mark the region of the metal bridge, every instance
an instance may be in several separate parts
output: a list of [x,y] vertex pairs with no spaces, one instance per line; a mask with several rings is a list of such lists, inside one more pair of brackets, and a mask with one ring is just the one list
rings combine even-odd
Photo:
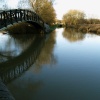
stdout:
[[[6,84],[11,81],[18,77],[23,73],[33,64],[34,64],[34,63],[38,56],[43,46],[45,39],[45,37],[41,39],[40,38],[38,39],[36,38],[34,42],[31,46],[28,50],[24,52],[19,56],[14,59],[11,60],[4,63],[1,63],[0,66],[0,98],[1,98],[0,100],[3,98],[11,100],[15,100],[6,87],[2,82],[4,82]],[[36,26],[37,27],[38,27],[44,30],[45,28],[44,24],[45,24],[43,20],[34,12],[30,10],[24,9],[12,9],[14,10],[10,10],[2,11],[0,9],[0,29],[1,29],[8,26],[9,25],[13,25],[14,23],[23,22],[27,22]],[[36,47],[34,48],[33,48],[34,46]],[[32,47],[32,49],[30,49],[31,47]],[[24,58],[23,56],[24,54]],[[17,61],[17,65],[16,63]]]
[[41,19],[43,18],[41,18],[34,12],[30,10],[24,9],[14,9],[10,10],[5,10],[7,11],[0,10],[0,29],[8,26],[9,25],[16,23],[20,22],[18,21],[24,22],[22,21],[27,22],[28,22],[32,24],[35,24],[35,26],[40,27],[44,29],[44,21]]

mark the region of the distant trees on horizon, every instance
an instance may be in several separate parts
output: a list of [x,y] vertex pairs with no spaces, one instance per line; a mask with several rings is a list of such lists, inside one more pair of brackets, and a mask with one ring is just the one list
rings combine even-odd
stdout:
[[82,24],[100,24],[100,19],[92,18],[90,18],[86,19],[86,15],[83,11],[77,10],[70,10],[65,14],[63,16],[63,20],[62,18],[63,22],[63,24],[64,22],[66,26],[74,25],[75,26]]

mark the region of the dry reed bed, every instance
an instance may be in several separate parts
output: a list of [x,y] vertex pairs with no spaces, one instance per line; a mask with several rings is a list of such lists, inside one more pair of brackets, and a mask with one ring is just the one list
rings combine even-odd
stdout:
[[82,24],[84,25],[80,25],[78,28],[78,31],[87,32],[96,33],[100,34],[100,24]]

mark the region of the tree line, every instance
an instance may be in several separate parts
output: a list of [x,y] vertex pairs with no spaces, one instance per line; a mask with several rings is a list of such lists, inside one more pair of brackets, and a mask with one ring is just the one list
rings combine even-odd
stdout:
[[70,10],[65,14],[63,16],[63,22],[64,22],[66,26],[75,26],[83,24],[100,24],[100,19],[92,18],[88,18],[87,20],[86,15],[83,11],[77,10]]
[[74,28],[78,30],[78,31],[85,32],[95,33],[100,34],[100,19],[92,18],[88,18],[87,20],[86,15],[84,12],[77,10],[70,10],[65,14],[63,16],[63,23],[64,23],[66,28]]

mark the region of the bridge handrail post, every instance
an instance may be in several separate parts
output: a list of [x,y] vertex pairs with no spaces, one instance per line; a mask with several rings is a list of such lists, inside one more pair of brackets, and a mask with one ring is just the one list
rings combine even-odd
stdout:
[[7,12],[3,11],[4,21],[4,25],[6,28],[7,24],[6,13]]
[[15,9],[15,18],[16,22],[18,22],[17,17],[17,9]]
[[25,21],[25,10],[23,10],[24,17],[23,17]]
[[19,13],[20,13],[18,9],[18,18],[17,16],[19,22],[20,17]]
[[22,22],[22,11],[21,13],[22,10],[20,8],[20,19]]
[[2,26],[2,12],[0,15],[0,23],[1,21],[0,26]]
[[11,24],[13,24],[12,19],[12,11],[10,9],[10,18]]
[[30,20],[30,11],[28,11],[28,20]]
[[0,14],[1,16],[1,21],[2,19],[2,13]]
[[30,11],[30,16],[32,21],[32,11]]
[[34,13],[32,11],[32,21],[34,18]]
[[34,15],[34,21],[36,21],[36,12]]
[[27,9],[27,20],[29,20],[28,11]]

